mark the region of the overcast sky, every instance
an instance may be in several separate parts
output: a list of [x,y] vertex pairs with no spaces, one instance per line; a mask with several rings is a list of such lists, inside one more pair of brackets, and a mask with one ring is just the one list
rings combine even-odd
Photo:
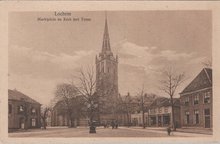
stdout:
[[[148,11],[112,12],[107,12],[111,48],[114,54],[118,54],[119,58],[119,92],[123,95],[129,92],[134,95],[139,91],[144,83],[145,88],[145,92],[153,93],[164,96],[167,96],[158,89],[161,76],[161,70],[165,67],[171,66],[175,67],[177,72],[185,72],[188,78],[178,90],[175,97],[179,97],[178,93],[203,69],[202,61],[211,60],[212,47],[211,40],[212,31],[211,15],[211,11]],[[58,83],[67,82],[71,75],[74,74],[79,67],[95,64],[95,57],[101,50],[104,28],[105,12],[73,12],[71,17],[78,18],[82,17],[91,19],[91,21],[47,22],[37,21],[37,17],[46,18],[57,18],[53,12],[30,12],[10,13],[9,18],[9,88],[19,90],[43,104],[48,104],[54,96],[54,91]]]

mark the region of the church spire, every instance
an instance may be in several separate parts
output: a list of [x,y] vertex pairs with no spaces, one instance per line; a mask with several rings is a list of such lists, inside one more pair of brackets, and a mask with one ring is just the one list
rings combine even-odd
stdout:
[[105,16],[105,25],[103,39],[102,49],[102,53],[111,52],[110,41],[108,30],[107,16]]

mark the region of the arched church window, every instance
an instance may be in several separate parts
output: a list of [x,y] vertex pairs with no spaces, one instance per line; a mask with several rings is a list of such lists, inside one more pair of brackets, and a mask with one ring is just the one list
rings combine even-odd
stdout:
[[102,62],[101,65],[101,72],[104,72],[104,62]]

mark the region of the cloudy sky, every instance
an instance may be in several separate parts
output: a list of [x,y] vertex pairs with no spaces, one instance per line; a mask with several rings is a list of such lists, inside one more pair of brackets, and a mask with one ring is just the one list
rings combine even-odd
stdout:
[[[176,98],[179,92],[203,69],[202,61],[211,60],[212,38],[212,34],[211,11],[129,11],[111,11],[107,13],[111,48],[114,54],[118,54],[119,58],[119,90],[122,95],[129,92],[134,95],[141,89],[144,83],[145,88],[145,92],[154,93],[164,96],[167,96],[158,89],[161,76],[161,72],[165,67],[174,66],[177,72],[185,72],[188,78],[177,91]],[[67,82],[71,75],[75,73],[78,68],[95,64],[95,57],[101,50],[103,33],[104,29],[105,12],[102,11],[98,12],[72,12],[71,18],[80,18],[82,17],[91,19],[91,21],[38,21],[37,18],[59,18],[52,12],[28,12],[10,13],[9,18],[9,88],[18,90],[26,94],[44,104],[48,104],[54,96],[54,91],[58,83]]]

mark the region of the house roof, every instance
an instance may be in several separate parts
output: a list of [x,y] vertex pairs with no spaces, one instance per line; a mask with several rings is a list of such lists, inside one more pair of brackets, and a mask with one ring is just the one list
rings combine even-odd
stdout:
[[[162,97],[158,97],[160,98],[155,99],[150,106],[150,108],[161,107],[171,106],[171,103],[170,98]],[[174,106],[179,106],[180,105],[180,101],[179,98],[173,98]]]
[[191,83],[187,86],[186,87],[180,94],[191,92],[202,89],[210,87],[212,87],[212,69],[208,68],[203,68],[201,72],[193,79]]
[[17,90],[10,90],[9,88],[8,93],[8,99],[10,100],[25,101],[31,103],[40,104],[40,103],[26,95],[22,93]]

